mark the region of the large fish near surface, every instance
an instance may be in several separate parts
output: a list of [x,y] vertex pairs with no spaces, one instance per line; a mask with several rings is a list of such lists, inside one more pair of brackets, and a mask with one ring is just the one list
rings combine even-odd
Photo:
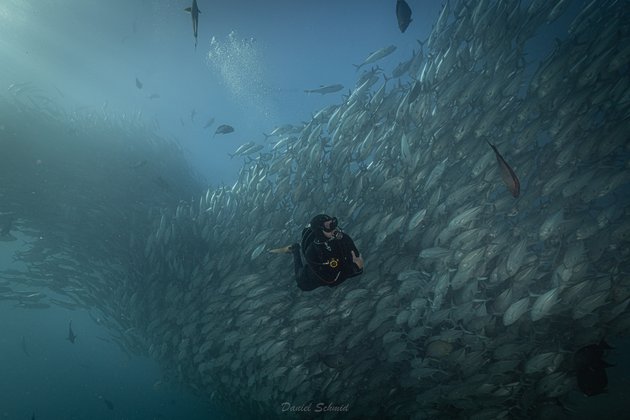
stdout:
[[373,52],[366,58],[364,62],[359,65],[352,64],[359,70],[362,66],[373,63],[389,55],[395,51],[397,47],[393,45],[385,47]]
[[507,163],[495,146],[491,144],[488,140],[486,140],[495,153],[496,157],[500,170],[502,179],[514,197],[518,197],[520,193],[520,182],[517,176],[510,166]]
[[201,12],[198,7],[197,5],[197,1],[193,0],[192,5],[192,6],[185,9],[185,11],[191,13],[192,19],[193,29],[193,33],[195,40],[195,50],[196,50],[198,38],[198,19],[199,15]]
[[344,88],[344,86],[340,84],[336,84],[332,85],[325,85],[327,86],[322,85],[318,88],[314,89],[309,89],[303,91],[306,93],[319,93],[323,95],[325,94],[338,92]]
[[227,134],[233,132],[234,132],[234,128],[232,126],[225,124],[218,126],[217,129],[215,131],[214,135],[219,134]]
[[403,34],[407,28],[412,21],[411,16],[412,12],[408,4],[403,0],[398,0],[396,6],[396,15],[398,23],[399,29]]

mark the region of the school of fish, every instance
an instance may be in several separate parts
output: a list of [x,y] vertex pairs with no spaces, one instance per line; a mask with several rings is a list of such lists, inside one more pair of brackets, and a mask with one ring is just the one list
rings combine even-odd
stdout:
[[[125,351],[149,355],[160,363],[166,379],[185,385],[240,418],[309,417],[297,409],[313,401],[332,405],[325,418],[502,419],[569,418],[567,396],[579,390],[572,353],[630,331],[630,72],[630,10],[622,1],[483,1],[447,1],[422,49],[398,73],[399,81],[384,81],[378,69],[366,70],[342,102],[317,111],[308,123],[284,125],[268,135],[264,150],[249,142],[233,154],[247,157],[235,185],[203,190],[177,144],[155,137],[136,115],[68,114],[26,86],[12,86],[0,99],[3,140],[15,150],[12,161],[0,168],[0,214],[11,214],[14,221],[7,229],[33,238],[29,249],[16,255],[30,270],[0,272],[0,298],[24,305],[46,304],[87,309]],[[365,260],[365,274],[336,288],[303,293],[295,285],[291,257],[264,252],[295,241],[311,216],[323,212],[339,217],[341,226],[352,235]],[[564,20],[566,29],[548,54],[536,60],[526,54],[528,43],[541,30]],[[42,136],[18,137],[26,114],[30,122],[65,140],[52,149]],[[103,141],[87,143],[97,131]],[[31,162],[34,149],[41,164]]]

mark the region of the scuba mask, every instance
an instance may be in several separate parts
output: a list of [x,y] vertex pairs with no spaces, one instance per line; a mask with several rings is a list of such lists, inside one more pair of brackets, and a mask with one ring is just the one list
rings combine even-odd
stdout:
[[333,239],[337,239],[338,240],[343,238],[343,233],[342,229],[338,226],[338,221],[336,217],[333,217],[328,221],[324,223],[328,223],[328,227],[327,229],[325,225],[322,226],[322,230],[327,233],[332,233],[333,235]]
[[[332,217],[331,219],[325,222],[324,223],[322,226],[322,230],[325,232],[330,233],[334,231],[337,227],[338,225],[338,221],[336,217]],[[329,223],[329,227],[327,228],[326,229],[325,223]]]
[[[343,237],[342,231],[338,224],[338,220],[336,217],[332,217],[325,214],[319,214],[312,218],[308,226],[310,227],[315,237],[315,242],[321,244],[333,239],[342,239]],[[327,237],[325,234],[332,234],[332,238]]]

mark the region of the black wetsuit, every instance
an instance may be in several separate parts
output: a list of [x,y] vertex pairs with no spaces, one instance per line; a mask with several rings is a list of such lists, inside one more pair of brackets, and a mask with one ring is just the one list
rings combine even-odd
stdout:
[[303,252],[307,264],[303,264],[300,247],[294,247],[293,251],[296,280],[298,286],[301,290],[309,291],[321,286],[335,287],[349,278],[362,274],[363,270],[358,267],[353,261],[351,251],[357,256],[359,256],[359,252],[350,236],[344,233],[342,239],[333,239],[323,242],[315,241],[310,243]]

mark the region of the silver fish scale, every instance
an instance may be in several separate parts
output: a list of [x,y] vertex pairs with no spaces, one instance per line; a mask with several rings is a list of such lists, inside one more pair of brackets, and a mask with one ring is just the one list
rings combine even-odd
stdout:
[[525,364],[524,370],[526,374],[531,374],[539,372],[543,372],[552,373],[559,367],[564,357],[561,354],[553,352],[548,352],[536,355],[530,358]]
[[509,275],[513,275],[517,273],[521,266],[525,258],[526,253],[527,249],[527,239],[522,239],[514,246],[508,255],[506,262],[506,271]]
[[523,314],[528,310],[529,306],[529,297],[525,297],[515,302],[507,309],[503,315],[503,322],[504,326],[508,326],[513,324],[520,319]]
[[609,297],[610,292],[606,290],[586,297],[580,301],[574,306],[572,314],[573,319],[579,319],[594,312],[598,308],[604,305],[607,301]]
[[562,290],[561,286],[550,290],[538,297],[532,306],[530,314],[532,321],[537,321],[549,315],[549,314],[555,305]]

